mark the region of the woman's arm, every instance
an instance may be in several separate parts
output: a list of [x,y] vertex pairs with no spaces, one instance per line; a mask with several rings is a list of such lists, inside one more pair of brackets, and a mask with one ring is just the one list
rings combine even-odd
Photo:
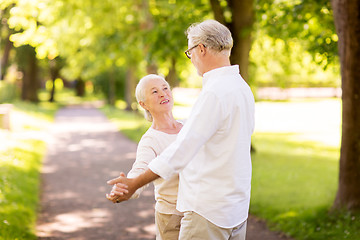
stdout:
[[[136,159],[131,169],[127,174],[127,178],[135,178],[146,171],[148,168],[148,164],[156,157],[156,153],[154,149],[154,146],[156,143],[153,138],[145,136],[140,141],[137,148]],[[140,188],[132,195],[130,199],[134,199],[138,198],[143,191],[148,185],[148,183]]]
[[[110,180],[106,183],[114,186],[112,191],[110,195],[107,195],[108,200],[109,200],[115,203],[120,203],[120,202],[129,200],[132,195],[134,194],[137,189],[141,188],[146,185],[160,177],[158,175],[154,173],[149,169],[137,177],[132,179],[121,176],[115,179]],[[117,187],[121,185],[122,186],[127,186],[127,189],[125,190],[121,187]]]

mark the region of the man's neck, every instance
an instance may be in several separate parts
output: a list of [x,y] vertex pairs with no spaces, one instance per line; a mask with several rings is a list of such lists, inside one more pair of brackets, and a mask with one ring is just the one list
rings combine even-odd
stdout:
[[231,66],[230,59],[227,57],[226,56],[212,55],[212,56],[208,58],[206,64],[207,68],[205,70],[203,74],[209,71],[219,68],[229,66]]

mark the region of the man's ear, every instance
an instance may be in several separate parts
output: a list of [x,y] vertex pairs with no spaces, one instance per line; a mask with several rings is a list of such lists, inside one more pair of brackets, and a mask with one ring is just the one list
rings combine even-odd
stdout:
[[202,55],[206,54],[206,50],[207,50],[205,46],[203,44],[199,44],[200,52]]

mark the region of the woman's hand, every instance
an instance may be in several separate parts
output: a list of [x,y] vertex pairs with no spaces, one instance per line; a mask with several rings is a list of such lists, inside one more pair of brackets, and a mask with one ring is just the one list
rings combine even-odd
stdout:
[[121,172],[119,177],[108,181],[107,184],[112,185],[113,185],[113,187],[110,193],[111,194],[106,194],[106,198],[114,203],[117,203],[128,200],[132,195],[134,193],[129,194],[128,184],[131,182],[131,179],[126,178],[125,174]]
[[159,175],[158,175],[154,173],[149,169],[146,170],[146,171],[135,178],[126,178],[124,173],[121,173],[119,177],[108,181],[107,184],[112,185],[113,185],[113,189],[110,194],[111,195],[107,195],[107,198],[111,201],[115,203],[118,203],[130,199],[137,189],[159,178]]

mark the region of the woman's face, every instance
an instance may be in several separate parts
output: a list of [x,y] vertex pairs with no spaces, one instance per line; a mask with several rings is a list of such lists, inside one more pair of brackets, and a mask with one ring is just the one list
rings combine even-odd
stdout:
[[161,79],[151,79],[146,82],[145,89],[145,101],[141,106],[150,112],[153,116],[159,113],[164,113],[171,112],[173,107],[173,100],[172,93],[170,89],[166,83]]

